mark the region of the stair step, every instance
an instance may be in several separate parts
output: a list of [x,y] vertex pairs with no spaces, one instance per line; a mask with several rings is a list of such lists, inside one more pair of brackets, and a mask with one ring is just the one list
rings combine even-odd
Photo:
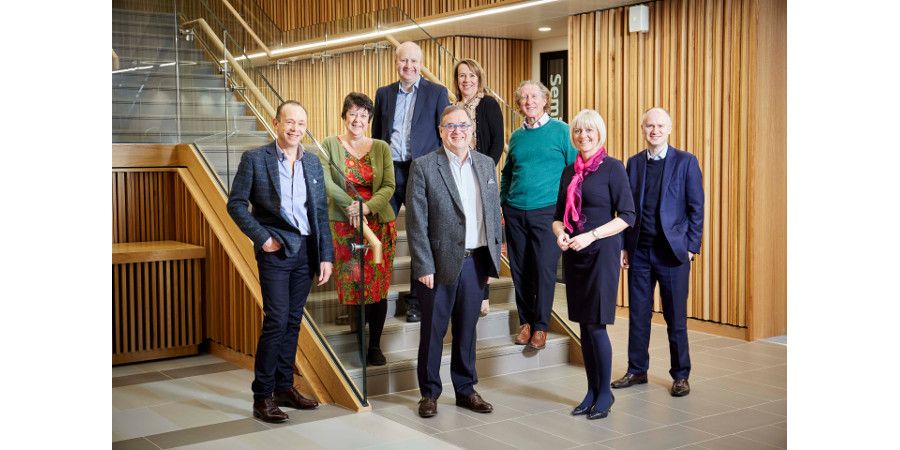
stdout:
[[[333,287],[326,290],[314,291],[309,294],[306,306],[306,310],[320,327],[330,327],[334,325],[337,317],[348,313],[348,307],[339,303],[337,297],[337,293]],[[491,305],[501,305],[515,302],[515,293],[512,279],[508,277],[502,277],[491,284],[490,294],[489,298]],[[388,307],[388,317],[405,314],[405,305],[397,305],[400,294],[410,292],[408,278],[402,279],[394,277],[388,291],[387,299],[390,303]],[[345,325],[341,328],[349,331],[349,326]]]
[[[176,69],[174,60],[168,61],[159,61],[151,59],[144,59],[119,56],[120,69],[113,74],[118,73],[144,73],[148,72],[157,73],[174,74]],[[221,73],[216,65],[211,61],[204,58],[199,60],[193,60],[179,59],[178,70],[180,74],[197,74],[220,75]]]
[[[173,29],[156,32],[139,29],[130,29],[126,31],[113,31],[111,40],[113,48],[125,48],[135,46],[156,46],[162,48],[175,49],[175,40],[178,36]],[[179,46],[186,46],[193,49],[194,44],[181,40]]]
[[175,89],[176,84],[180,83],[180,88],[213,88],[224,89],[225,78],[221,75],[214,74],[192,73],[184,73],[177,77],[174,73],[162,73],[150,71],[136,71],[132,72],[125,72],[112,74],[112,87],[125,89],[130,88],[139,89]]
[[[256,117],[244,116],[232,117],[226,122],[223,117],[209,116],[205,117],[195,116],[182,116],[180,122],[182,132],[193,133],[203,133],[212,134],[216,132],[228,130],[251,131],[257,130],[257,121]],[[177,118],[170,116],[112,116],[112,129],[128,132],[151,132],[174,133],[177,129]]]
[[[117,100],[112,102],[112,116],[137,115],[135,116],[160,115],[176,116],[176,105],[174,101],[145,101]],[[181,114],[191,116],[211,116],[224,114],[225,109],[224,102],[214,103],[210,102],[181,102]],[[228,115],[243,116],[247,115],[247,109],[245,103],[233,101],[228,103]]]
[[175,36],[178,29],[172,20],[161,22],[148,22],[137,19],[133,20],[129,19],[114,19],[112,21],[112,25],[111,29],[114,36],[116,33],[127,34],[141,34],[163,36],[161,35]]
[[[568,349],[571,340],[568,336],[551,332],[548,336],[546,347],[538,351],[525,346],[515,345],[513,335],[494,338],[476,340],[476,370],[479,377],[483,378],[560,365],[568,363]],[[366,369],[368,395],[372,396],[418,388],[416,371],[417,365],[417,349],[385,353],[387,365],[378,367],[369,365]],[[354,351],[338,356],[356,386],[362,386],[362,369],[359,363],[358,353]],[[450,382],[450,344],[444,343],[440,374],[442,382],[446,383]]]
[[112,21],[117,22],[144,23],[165,24],[170,23],[174,24],[176,19],[174,13],[170,12],[156,12],[120,9],[112,9]]
[[[175,132],[161,132],[157,130],[137,131],[112,129],[112,143],[190,143],[200,140],[210,139],[215,136],[216,132],[194,132],[182,131],[180,138]],[[237,143],[241,139],[258,139],[264,136],[267,140],[269,135],[264,131],[242,131],[241,136],[233,138]]]
[[[181,88],[178,92],[175,88],[144,88],[137,86],[131,87],[112,87],[112,100],[124,102],[128,101],[137,103],[148,102],[161,103],[168,102],[173,103],[179,98],[182,103],[189,102],[201,104],[214,104],[224,102],[226,98],[231,101],[238,101],[238,97],[234,93],[228,92],[222,87],[196,87],[190,86]],[[224,116],[224,109],[220,114]]]
[[[391,316],[390,312],[385,324],[380,346],[384,352],[398,352],[408,350],[418,349],[421,323],[407,323],[404,316]],[[477,329],[477,335],[479,339],[484,339],[508,336],[518,331],[518,313],[514,303],[493,304],[491,310],[487,316],[479,318]],[[333,350],[337,353],[347,353],[355,351],[357,347],[357,333],[349,331],[349,325],[319,324],[319,328],[323,333]],[[444,342],[449,343],[451,338],[451,334],[448,329]]]
[[[113,45],[112,47],[120,58],[125,58],[145,60],[165,63],[175,61],[176,55],[174,48],[164,48],[140,45],[125,45]],[[178,57],[180,60],[191,61],[202,61],[206,60],[205,54],[200,50],[192,46],[179,46]]]

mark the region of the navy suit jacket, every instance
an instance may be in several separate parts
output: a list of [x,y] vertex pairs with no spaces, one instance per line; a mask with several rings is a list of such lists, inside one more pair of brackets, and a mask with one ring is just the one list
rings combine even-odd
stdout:
[[[261,251],[262,246],[271,237],[279,242],[284,248],[286,256],[292,256],[299,251],[302,236],[298,230],[280,215],[281,196],[279,178],[277,148],[274,141],[267,145],[244,153],[237,169],[227,204],[229,214],[242,231],[252,240],[256,251]],[[323,170],[318,156],[305,150],[301,159],[305,178],[307,197],[307,212],[312,238],[307,240],[309,245],[308,258],[311,273],[318,274],[320,262],[333,262],[333,247],[330,229]],[[252,205],[252,212],[247,208]]]
[[[683,263],[688,261],[688,251],[697,255],[700,251],[704,217],[704,196],[702,178],[698,161],[693,154],[677,149],[669,145],[665,159],[661,183],[660,210],[660,220],[665,237],[678,260]],[[634,225],[625,230],[625,249],[632,254],[636,248],[642,221],[644,185],[647,163],[647,149],[629,158],[626,168],[636,209],[637,217]]]
[[[449,104],[449,97],[446,87],[433,83],[421,77],[416,98],[411,126],[409,148],[411,159],[415,159],[442,145],[437,127],[440,123],[440,115]],[[390,143],[399,85],[399,81],[386,86],[378,88],[374,102],[374,114],[372,126],[372,137]]]

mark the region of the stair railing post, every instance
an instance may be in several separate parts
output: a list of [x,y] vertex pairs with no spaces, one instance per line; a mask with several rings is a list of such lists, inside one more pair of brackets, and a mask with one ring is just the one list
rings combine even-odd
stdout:
[[175,32],[174,37],[175,63],[175,88],[176,92],[175,105],[176,131],[176,138],[178,143],[181,143],[181,107],[180,84],[180,67],[179,44],[179,34],[180,25],[178,19],[178,0],[173,0]]

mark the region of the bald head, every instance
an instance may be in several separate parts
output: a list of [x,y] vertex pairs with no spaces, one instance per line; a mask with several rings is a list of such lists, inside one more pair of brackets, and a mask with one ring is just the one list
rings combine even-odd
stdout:
[[423,56],[421,48],[415,42],[407,41],[401,44],[396,48],[395,55],[395,62],[400,81],[405,87],[409,87],[419,79]]
[[672,122],[671,117],[667,111],[660,107],[654,107],[647,110],[642,117],[641,124],[642,134],[648,146],[652,153],[656,154],[668,145],[668,138],[672,128]]

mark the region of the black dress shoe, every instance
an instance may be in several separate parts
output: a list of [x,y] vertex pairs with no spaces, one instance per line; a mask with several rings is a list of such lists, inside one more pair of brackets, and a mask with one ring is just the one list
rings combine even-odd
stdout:
[[407,322],[419,322],[420,320],[420,314],[417,307],[411,306],[409,306],[407,312],[407,316],[406,318]]
[[424,418],[434,417],[437,413],[437,407],[436,400],[431,398],[423,397],[419,402],[418,414]]
[[583,406],[579,405],[574,408],[570,414],[574,416],[587,414],[592,408],[593,404],[588,404]]
[[384,366],[386,363],[386,359],[379,347],[372,347],[368,349],[367,356],[367,360],[369,365],[376,366]]
[[478,393],[474,393],[466,397],[457,397],[456,401],[456,405],[479,413],[491,413],[493,410],[493,406],[489,403],[483,400]]
[[601,410],[595,406],[589,411],[587,415],[587,419],[592,420],[600,419],[604,418],[608,416],[612,406],[615,402],[615,398],[613,394],[612,400],[608,406],[603,410]]
[[690,386],[688,380],[685,378],[675,379],[671,390],[671,395],[674,397],[682,397],[688,395],[690,392]]
[[265,422],[272,423],[280,423],[285,422],[289,418],[287,414],[280,410],[276,404],[274,398],[270,397],[262,400],[255,400],[253,406],[253,413],[254,417]]
[[644,384],[648,382],[647,373],[638,375],[639,374],[626,373],[623,377],[611,383],[611,387],[615,389],[626,388],[636,384]]
[[318,407],[318,403],[316,400],[305,398],[292,386],[291,389],[286,391],[275,392],[274,396],[274,400],[278,406],[283,406],[290,407],[295,409],[308,410],[316,409]]

